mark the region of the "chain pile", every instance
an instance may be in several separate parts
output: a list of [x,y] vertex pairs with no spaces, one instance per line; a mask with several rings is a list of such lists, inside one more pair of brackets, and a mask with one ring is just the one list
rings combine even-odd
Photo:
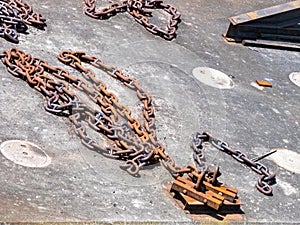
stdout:
[[[176,36],[176,32],[180,19],[181,15],[176,8],[168,4],[164,4],[162,0],[123,0],[119,3],[113,4],[108,7],[102,9],[97,12],[95,0],[84,0],[86,6],[85,10],[85,14],[95,19],[107,19],[119,13],[126,12],[133,16],[135,20],[143,26],[150,32],[155,35],[157,35],[167,40],[173,40]],[[166,29],[160,27],[154,24],[149,22],[149,18],[151,15],[150,9],[159,9],[164,11],[170,15],[170,18],[167,24]]]
[[[11,74],[26,81],[32,87],[43,94],[46,99],[45,107],[46,111],[58,115],[68,117],[73,124],[77,135],[81,138],[83,144],[87,147],[111,158],[120,159],[127,161],[123,167],[132,175],[138,174],[140,168],[146,165],[152,164],[162,160],[163,165],[176,177],[192,170],[191,168],[187,168],[176,166],[173,158],[169,155],[164,153],[164,145],[158,142],[155,130],[155,120],[154,109],[151,96],[143,90],[138,81],[133,78],[124,75],[118,68],[107,65],[99,58],[87,55],[83,52],[76,51],[72,52],[67,50],[60,53],[58,59],[62,62],[78,70],[82,75],[84,79],[74,77],[62,68],[49,65],[46,61],[40,58],[35,58],[15,48],[3,52],[1,59]],[[142,111],[144,122],[131,116],[131,111],[127,106],[120,104],[115,94],[107,90],[107,86],[100,80],[96,79],[95,74],[92,70],[82,65],[82,62],[87,63],[106,72],[110,76],[118,80],[130,89],[136,91],[136,94],[143,106],[143,111]],[[108,147],[102,147],[97,142],[87,135],[86,129],[84,121],[94,130],[103,134],[114,143]],[[89,98],[99,106],[100,110],[94,110],[90,107],[82,102],[70,89],[69,84],[87,94]],[[93,86],[89,87],[88,81]]]
[[27,3],[26,3],[21,0],[0,0],[0,37],[5,38],[5,39],[14,43],[18,43],[20,41],[18,40],[19,34],[17,33],[26,33],[28,26],[33,26],[39,29],[43,29],[46,25],[45,20],[39,13],[33,11],[32,7]]
[[[249,166],[261,176],[257,185],[258,190],[266,194],[271,194],[270,182],[275,180],[275,175],[270,174],[266,166],[251,161],[242,152],[232,150],[226,143],[214,138],[209,133],[198,133],[194,136],[192,145],[196,166],[188,165],[184,167],[176,165],[173,157],[165,152],[165,146],[158,141],[155,129],[155,115],[151,96],[144,90],[136,79],[127,76],[118,68],[105,64],[100,58],[87,55],[83,52],[65,50],[58,55],[58,59],[65,64],[77,70],[81,74],[82,78],[75,77],[62,68],[49,65],[46,61],[40,58],[35,58],[17,49],[13,48],[2,53],[0,57],[11,74],[26,81],[30,86],[46,97],[45,107],[47,111],[56,115],[68,117],[74,127],[75,132],[86,147],[107,157],[126,161],[120,168],[127,170],[132,175],[136,175],[142,167],[159,162],[170,172],[175,179],[172,189],[198,200],[217,210],[228,200],[233,206],[237,199],[237,190],[224,185],[216,179],[221,175],[218,168],[210,171],[204,164],[203,143],[208,142],[220,150],[229,154],[239,161]],[[120,82],[131,90],[135,91],[138,98],[142,105],[142,120],[131,116],[131,111],[126,105],[122,105],[115,94],[107,89],[106,84],[97,78],[93,70],[83,65],[84,63],[95,67]],[[108,146],[104,146],[88,135],[87,126],[106,137]],[[77,89],[89,97],[97,106],[96,110],[84,102],[72,91],[72,87]]]

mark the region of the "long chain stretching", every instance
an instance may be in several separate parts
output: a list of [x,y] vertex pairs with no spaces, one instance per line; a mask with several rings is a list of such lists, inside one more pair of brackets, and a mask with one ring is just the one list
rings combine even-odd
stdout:
[[[174,6],[168,4],[164,4],[162,0],[122,0],[120,3],[111,5],[98,11],[97,12],[95,0],[84,0],[86,6],[85,10],[85,14],[93,18],[98,19],[107,19],[117,14],[118,13],[127,12],[134,17],[135,20],[143,26],[150,32],[155,35],[161,36],[163,38],[167,40],[173,40],[176,36],[176,31],[180,22],[181,15]],[[150,9],[158,9],[162,10],[170,15],[169,21],[167,23],[166,28],[162,28],[154,24],[149,22],[149,18],[151,15]]]
[[[62,68],[49,65],[46,61],[40,58],[35,58],[15,48],[5,51],[1,54],[2,62],[7,66],[7,70],[13,75],[24,80],[32,87],[43,94],[46,98],[45,109],[49,112],[58,115],[68,117],[73,124],[77,135],[81,138],[83,144],[87,147],[111,158],[121,159],[127,161],[123,167],[132,175],[136,175],[141,167],[157,162],[161,160],[164,166],[171,172],[174,177],[180,176],[193,170],[190,166],[184,167],[175,166],[175,160],[169,155],[164,153],[165,149],[163,144],[158,142],[156,137],[154,108],[152,104],[152,99],[150,95],[144,91],[138,81],[133,78],[124,75],[118,68],[107,65],[100,59],[94,56],[88,56],[84,52],[76,51],[64,51],[59,54],[58,59],[62,62],[78,70],[82,75],[84,79],[80,78],[75,78]],[[107,86],[100,80],[96,79],[95,74],[92,70],[83,66],[82,63],[87,63],[106,72],[110,76],[118,80],[130,89],[136,91],[137,96],[143,105],[143,111],[142,111],[144,122],[131,116],[131,111],[127,106],[120,104],[115,94],[107,90]],[[108,147],[102,147],[93,139],[87,135],[86,129],[84,121],[94,130],[105,135],[113,143]],[[87,94],[89,98],[99,106],[100,110],[94,110],[90,107],[82,102],[70,89],[69,84]],[[89,87],[88,81],[93,86]]]
[[[165,154],[165,149],[163,144],[158,142],[155,131],[155,122],[154,109],[151,96],[143,90],[138,81],[133,78],[126,76],[117,68],[106,65],[102,60],[94,56],[88,56],[84,52],[74,51],[64,51],[59,54],[58,59],[62,62],[78,70],[84,78],[75,78],[62,68],[49,65],[46,61],[40,58],[35,58],[17,49],[14,48],[5,52],[1,55],[2,61],[7,67],[8,71],[15,76],[24,80],[32,87],[43,94],[46,98],[45,109],[49,112],[62,116],[66,116],[74,125],[75,131],[80,137],[84,145],[91,149],[111,158],[121,159],[127,161],[124,167],[132,175],[136,175],[141,167],[160,161],[171,172],[174,177],[177,177],[195,170],[194,166],[189,166],[185,167],[175,166],[175,162],[171,155]],[[107,90],[107,86],[100,80],[96,79],[95,74],[92,70],[83,66],[82,62],[90,64],[104,71],[112,77],[120,81],[130,89],[136,91],[137,96],[143,105],[143,122],[140,120],[131,116],[131,111],[127,106],[120,104],[116,95]],[[113,143],[108,147],[102,147],[93,139],[87,135],[86,128],[83,122],[86,122],[92,129],[105,135]],[[98,105],[100,110],[94,110],[90,107],[82,102],[70,89],[69,84],[87,94],[90,99]],[[93,86],[89,87],[88,81]]]
[[[2,53],[0,57],[11,74],[26,81],[30,86],[44,95],[46,99],[45,107],[47,111],[56,115],[68,117],[74,127],[75,132],[87,148],[100,153],[108,157],[125,161],[121,168],[126,170],[132,175],[136,175],[142,167],[159,162],[170,172],[175,179],[172,186],[172,190],[178,191],[204,203],[217,210],[229,200],[231,204],[237,204],[237,190],[227,186],[217,180],[221,174],[218,167],[213,171],[203,164],[204,160],[203,144],[207,142],[222,151],[230,155],[238,161],[248,166],[261,176],[256,186],[258,190],[267,195],[272,195],[271,184],[275,182],[275,174],[271,174],[265,165],[248,159],[242,152],[231,149],[227,143],[212,137],[209,133],[196,133],[193,138],[192,147],[194,151],[194,160],[196,165],[178,166],[172,156],[166,153],[164,145],[157,140],[155,129],[155,115],[151,96],[145,92],[137,80],[127,76],[118,68],[105,64],[100,58],[87,55],[83,52],[65,50],[59,54],[58,59],[81,73],[82,78],[77,78],[69,74],[65,69],[49,65],[46,61],[40,58],[35,58],[17,49],[13,48]],[[126,106],[121,104],[115,94],[108,90],[104,82],[96,78],[94,71],[82,64],[88,64],[94,66],[135,92],[142,105],[142,120],[131,116],[131,110]],[[88,135],[87,126],[106,137],[108,146],[101,144]],[[72,87],[78,89],[86,95],[97,105],[97,110],[83,102],[72,90]]]
[[39,29],[43,29],[46,25],[45,20],[39,13],[33,11],[32,7],[28,4],[20,0],[0,0],[0,37],[4,38],[9,41],[16,43],[19,43],[18,37],[19,37],[18,33],[26,33],[28,26],[33,26]]

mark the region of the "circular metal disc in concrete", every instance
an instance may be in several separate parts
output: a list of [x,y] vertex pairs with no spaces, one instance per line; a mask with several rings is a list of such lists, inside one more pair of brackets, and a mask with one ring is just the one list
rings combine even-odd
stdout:
[[292,82],[299,87],[300,87],[300,72],[294,72],[290,74],[289,77]]
[[16,140],[11,140],[3,142],[0,146],[1,152],[1,153],[8,159],[17,164],[27,167],[44,167],[48,166],[51,162],[51,159],[41,148],[34,144],[26,141]]
[[277,152],[271,155],[270,158],[278,165],[289,171],[296,173],[300,173],[300,163],[299,165],[300,159],[300,154],[297,153],[293,151],[286,149],[278,148],[272,150],[277,150]]
[[227,75],[226,74],[215,69],[210,68],[206,67],[196,67],[198,68],[194,68],[192,72],[194,77],[201,82],[209,86],[221,89],[230,89],[234,87],[234,84],[231,78]]

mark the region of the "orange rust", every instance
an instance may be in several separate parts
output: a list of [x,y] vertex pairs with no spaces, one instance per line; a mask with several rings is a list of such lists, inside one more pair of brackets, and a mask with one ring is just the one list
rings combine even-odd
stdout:
[[[188,217],[196,221],[202,221],[207,220],[212,221],[218,221],[222,220],[222,222],[233,221],[244,221],[243,211],[239,208],[242,204],[240,199],[236,199],[236,203],[232,203],[225,200],[222,207],[217,211],[209,207],[203,203],[199,201],[182,193],[175,192],[171,192],[171,197],[179,207],[187,212]],[[172,191],[171,185],[166,185],[166,190],[170,193],[171,189]]]
[[218,210],[221,206],[225,198],[211,191],[206,191],[208,192],[204,193],[197,191],[193,188],[194,184],[184,178],[180,177],[178,177],[173,183],[171,189],[172,190],[182,193],[194,199],[204,203],[208,206],[216,210]]
[[256,83],[260,86],[268,87],[272,87],[272,84],[270,82],[263,80],[256,80]]

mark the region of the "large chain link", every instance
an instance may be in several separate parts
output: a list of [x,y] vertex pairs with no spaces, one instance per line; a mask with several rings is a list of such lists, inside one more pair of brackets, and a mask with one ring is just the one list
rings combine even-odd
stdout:
[[266,195],[272,195],[272,189],[270,185],[276,183],[275,175],[274,173],[270,173],[268,167],[261,163],[254,161],[250,159],[241,151],[232,149],[227,143],[221,140],[214,137],[207,132],[201,133],[197,132],[193,137],[192,147],[194,152],[193,151],[193,156],[195,163],[197,167],[200,171],[206,168],[207,166],[205,163],[205,154],[203,151],[203,143],[210,143],[214,147],[219,150],[233,157],[237,161],[251,168],[255,172],[260,175],[257,183],[256,184],[256,188],[261,192]]
[[[85,14],[93,18],[98,19],[107,19],[117,14],[118,13],[127,12],[134,17],[135,20],[142,25],[150,32],[155,35],[161,36],[163,38],[167,40],[173,40],[176,36],[176,31],[180,22],[181,15],[174,6],[168,4],[164,4],[162,0],[123,0],[119,3],[113,4],[108,7],[102,9],[97,12],[95,0],[84,0],[86,6],[85,10]],[[149,22],[149,18],[148,18],[151,14],[150,9],[159,9],[164,11],[170,15],[170,17],[166,27],[166,29],[160,27],[154,24]]]
[[18,33],[24,33],[28,30],[28,25],[36,27],[42,29],[46,26],[44,18],[38,13],[33,11],[32,7],[28,4],[20,0],[0,0],[0,37],[4,38],[9,41],[16,43],[19,43],[18,37],[19,37]]

